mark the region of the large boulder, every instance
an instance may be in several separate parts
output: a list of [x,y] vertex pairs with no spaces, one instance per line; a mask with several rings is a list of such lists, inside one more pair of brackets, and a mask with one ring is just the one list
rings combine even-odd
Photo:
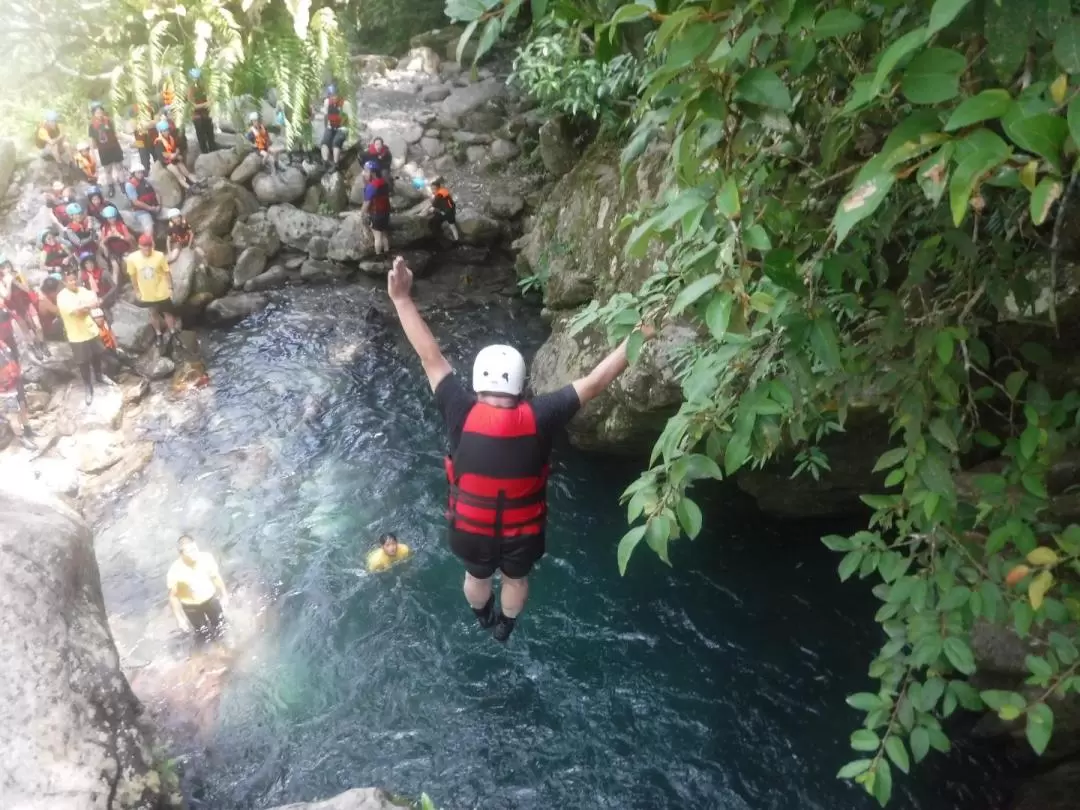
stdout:
[[[374,245],[371,230],[364,222],[364,216],[358,213],[351,213],[344,216],[340,226],[330,239],[327,257],[333,261],[346,262],[354,262],[374,255]],[[432,232],[429,221],[426,217],[415,213],[392,214],[390,238],[394,249],[416,244],[430,237]]]
[[333,172],[324,175],[320,180],[317,187],[320,192],[320,207],[322,211],[328,211],[335,214],[344,210],[348,207],[350,195],[346,180],[342,172]]
[[1076,760],[1057,765],[1050,770],[1039,774],[1021,786],[1016,792],[1008,810],[1074,810],[1077,806],[1077,797],[1080,793],[1080,761]]
[[229,178],[232,182],[241,185],[246,185],[264,168],[264,159],[260,154],[254,151],[249,151],[240,163],[232,172]]
[[303,198],[307,188],[307,178],[303,171],[296,167],[289,167],[278,171],[261,173],[255,176],[252,181],[252,189],[259,202],[267,206],[283,203],[293,203]]
[[288,283],[289,277],[288,271],[281,265],[274,265],[258,276],[246,282],[243,289],[247,292],[255,292],[282,287]]
[[0,589],[0,610],[4,618],[4,632],[0,634],[0,660],[4,660],[4,676],[0,681],[0,717],[7,732],[0,735],[0,761],[4,762],[3,806],[15,810],[157,810],[171,802],[154,762],[152,734],[140,721],[141,709],[120,667],[119,657],[109,629],[91,531],[76,512],[43,493],[38,483],[16,491],[13,480],[0,489],[0,568],[4,573],[5,588]]
[[121,300],[115,303],[110,314],[110,325],[118,343],[119,347],[130,353],[137,355],[144,351],[153,341],[153,329],[149,322],[149,311]]
[[[215,177],[230,178],[233,173],[249,155],[254,154],[246,140],[237,146],[226,149],[219,149],[210,153],[201,155],[195,160],[195,174],[201,178]],[[234,180],[232,182],[242,182]]]
[[421,46],[410,49],[397,63],[397,70],[428,74],[434,76],[438,76],[441,59],[431,47]]
[[184,248],[179,253],[175,261],[170,263],[170,270],[173,288],[172,300],[174,304],[181,305],[187,301],[193,290],[195,271],[200,262],[196,253],[192,248]]
[[350,274],[350,270],[344,266],[331,261],[309,259],[301,265],[300,276],[303,281],[310,283],[326,283],[347,278]]
[[179,208],[185,199],[183,189],[179,182],[159,161],[153,165],[149,172],[149,180],[157,195],[159,201],[163,209]]
[[236,250],[232,241],[210,233],[200,233],[195,236],[195,244],[202,252],[208,265],[221,268],[230,267],[235,262]]
[[201,192],[187,196],[182,209],[185,217],[196,233],[207,232],[219,236],[225,236],[230,233],[236,220],[243,220],[260,209],[259,201],[245,188],[222,178],[210,178]]
[[501,238],[502,230],[498,221],[471,207],[467,206],[458,210],[457,219],[457,224],[463,243],[474,245],[492,245]]
[[542,162],[547,171],[556,177],[561,177],[572,170],[580,157],[575,146],[572,132],[568,123],[562,116],[556,116],[542,125],[539,131],[539,150]]
[[266,210],[266,217],[273,227],[282,243],[290,247],[306,251],[309,243],[313,237],[331,238],[339,229],[339,220],[335,217],[323,216],[304,212],[290,205],[275,205]]
[[424,102],[431,103],[436,103],[445,100],[452,92],[450,87],[443,85],[435,85],[424,88],[421,92],[421,98]]
[[364,788],[362,789],[352,789],[327,800],[321,801],[297,803],[271,808],[271,810],[398,810],[409,807],[408,803],[397,802],[385,791],[375,788]]
[[233,270],[233,286],[238,289],[243,288],[247,282],[262,274],[266,268],[269,258],[266,252],[257,247],[248,247],[240,255]]
[[490,80],[454,88],[449,96],[439,103],[439,114],[442,119],[448,121],[459,120],[468,113],[490,102],[504,98],[506,94],[505,84],[496,80]]
[[231,287],[232,281],[232,272],[227,268],[205,265],[201,265],[196,269],[190,301],[198,298],[207,302],[225,295]]
[[244,250],[252,247],[261,249],[268,256],[273,256],[280,250],[281,242],[278,232],[266,211],[259,211],[243,221],[237,222],[232,231],[232,244],[239,250]]
[[254,292],[243,292],[234,294],[215,300],[208,305],[205,312],[206,317],[209,322],[216,325],[226,325],[238,322],[248,316],[265,308],[269,303],[269,299],[265,294]]
[[17,152],[14,142],[10,139],[0,139],[0,198],[4,195],[9,187],[16,164]]

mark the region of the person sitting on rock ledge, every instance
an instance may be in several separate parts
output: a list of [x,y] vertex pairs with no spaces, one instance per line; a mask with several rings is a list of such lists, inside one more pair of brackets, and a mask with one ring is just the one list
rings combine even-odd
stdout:
[[447,225],[454,241],[459,241],[460,235],[456,223],[456,204],[442,177],[437,177],[431,183],[431,193],[430,208],[433,213],[432,223],[440,230],[443,224]]
[[105,209],[111,205],[105,197],[100,186],[93,185],[88,187],[86,191],[87,197],[87,205],[86,210],[89,216],[95,220],[98,225],[102,225],[106,222],[103,213]]
[[380,546],[367,555],[367,569],[371,572],[379,572],[387,570],[397,563],[409,558],[412,554],[410,549],[405,543],[400,543],[394,533],[385,533],[379,539]]
[[185,248],[193,247],[194,237],[193,230],[179,209],[173,208],[168,211],[169,224],[168,224],[166,249],[168,262],[175,262],[181,251]]
[[116,281],[108,271],[101,267],[96,254],[89,252],[84,252],[79,257],[80,272],[79,277],[80,285],[92,291],[98,299],[102,308],[106,310],[110,310],[117,298],[119,291]]
[[264,166],[270,167],[273,163],[273,157],[270,152],[271,140],[270,134],[263,123],[259,112],[253,110],[248,117],[250,126],[245,136],[263,160]]
[[75,194],[73,189],[69,187],[63,186],[59,192],[52,195],[47,201],[51,208],[51,212],[54,223],[60,228],[66,228],[70,221],[70,218],[67,212],[69,206],[76,203]]
[[391,151],[381,137],[376,137],[368,147],[365,156],[366,161],[373,161],[378,164],[381,177],[386,180],[392,192],[393,189],[393,180],[392,173],[393,157]]
[[74,160],[76,167],[81,172],[85,182],[93,184],[97,182],[98,178],[98,169],[96,161],[92,152],[92,144],[88,141],[80,141],[77,145]]
[[320,149],[323,162],[330,164],[331,170],[336,170],[340,161],[341,153],[348,136],[348,123],[347,104],[343,97],[339,96],[336,84],[327,85],[326,96],[323,108],[325,127]]
[[225,628],[225,611],[228,605],[228,594],[215,559],[210,553],[201,551],[192,537],[185,535],[178,539],[179,558],[170,566],[167,576],[167,584],[169,603],[178,626],[182,633],[194,632],[202,641],[209,641],[221,634]]
[[87,406],[93,401],[95,381],[104,385],[116,385],[113,381],[105,375],[101,367],[102,345],[100,341],[100,332],[91,315],[91,311],[101,305],[97,296],[89,290],[79,286],[78,271],[74,268],[65,268],[64,287],[57,295],[57,306],[64,325],[65,332],[84,385],[84,399]]
[[372,233],[375,255],[382,255],[389,251],[390,247],[389,233],[391,208],[389,187],[386,181],[381,177],[379,163],[370,159],[364,166],[364,202],[361,210]]
[[43,157],[49,158],[61,165],[65,162],[67,150],[66,139],[61,130],[59,123],[59,116],[57,112],[49,110],[44,113],[43,120],[37,129],[35,135],[35,144],[41,151]]
[[109,267],[118,284],[122,273],[126,256],[136,248],[136,241],[127,226],[120,217],[116,207],[109,205],[102,212],[104,223],[101,229],[101,253],[103,260]]
[[136,296],[136,306],[148,309],[150,322],[155,332],[158,346],[163,349],[167,339],[173,337],[179,330],[179,322],[172,300],[172,279],[170,269],[165,255],[155,249],[153,237],[145,233],[139,237],[139,250],[129,255],[126,261],[127,272],[131,279]]
[[161,210],[161,206],[156,193],[146,176],[146,166],[136,159],[130,166],[131,175],[125,186],[125,193],[131,203],[134,214],[138,222],[141,233],[153,235],[154,220]]
[[77,256],[81,253],[89,251],[95,253],[99,250],[100,242],[100,230],[96,219],[88,217],[82,206],[77,203],[73,203],[66,208],[69,222],[63,233],[64,239],[70,247],[72,254]]
[[183,153],[178,139],[170,130],[170,122],[163,120],[158,122],[157,127],[158,134],[155,142],[158,158],[178,182],[185,191],[191,190],[198,182],[196,178],[185,165]]
[[58,271],[70,262],[71,256],[69,249],[59,238],[59,228],[52,226],[43,230],[39,237],[39,260],[42,267],[50,271]]
[[4,338],[0,336],[0,412],[4,413],[13,432],[25,449],[35,451],[39,448],[32,439],[33,432],[29,422],[27,403],[21,377],[21,368],[11,348]]

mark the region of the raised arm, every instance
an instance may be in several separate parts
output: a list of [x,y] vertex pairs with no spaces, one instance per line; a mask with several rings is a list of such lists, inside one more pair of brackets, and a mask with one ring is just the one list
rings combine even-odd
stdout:
[[394,261],[394,265],[388,276],[388,293],[394,305],[407,338],[420,358],[432,390],[436,389],[441,381],[450,374],[452,370],[450,365],[443,355],[435,339],[411,297],[412,275],[403,258],[399,256]]
[[[576,380],[572,383],[582,406],[583,406],[603,392],[628,366],[627,347],[629,339],[626,339],[603,359],[587,376]],[[643,326],[638,328],[644,333],[646,338],[651,338],[654,333],[653,327]]]

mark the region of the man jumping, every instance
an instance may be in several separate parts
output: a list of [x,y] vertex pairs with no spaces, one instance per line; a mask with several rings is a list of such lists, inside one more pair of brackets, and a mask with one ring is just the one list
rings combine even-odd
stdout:
[[[472,392],[467,390],[444,356],[411,296],[412,274],[402,257],[397,257],[388,278],[388,291],[409,342],[419,356],[444,420],[451,448],[445,463],[449,486],[449,538],[451,550],[463,561],[466,570],[464,593],[482,628],[493,628],[494,638],[506,642],[528,598],[528,573],[545,552],[546,488],[552,437],[563,429],[580,408],[600,394],[628,366],[625,341],[600,362],[590,374],[550,394],[523,399],[526,371],[524,359],[516,349],[502,345],[490,345],[479,352],[473,365]],[[496,570],[502,571],[501,612],[496,612],[492,580]]]

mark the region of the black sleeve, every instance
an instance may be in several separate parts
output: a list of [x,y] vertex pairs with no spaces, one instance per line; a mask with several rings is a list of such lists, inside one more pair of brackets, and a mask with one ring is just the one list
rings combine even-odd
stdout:
[[567,385],[557,391],[539,396],[530,401],[537,421],[537,428],[542,435],[551,436],[564,429],[581,407],[580,399],[573,385]]
[[449,441],[449,446],[451,453],[455,450],[459,442],[465,421],[469,412],[476,401],[476,395],[465,389],[456,373],[451,373],[440,382],[435,391],[435,398],[443,418]]

